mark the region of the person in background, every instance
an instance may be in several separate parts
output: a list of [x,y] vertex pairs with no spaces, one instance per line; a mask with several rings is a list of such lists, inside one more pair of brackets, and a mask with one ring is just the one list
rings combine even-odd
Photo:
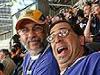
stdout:
[[4,72],[4,66],[1,62],[0,64],[0,75],[5,75]]
[[84,5],[83,9],[84,13],[84,17],[88,19],[89,17],[90,12],[91,14],[91,9],[92,5],[91,2],[86,2]]
[[20,16],[18,21],[16,25],[16,30],[19,36],[20,36],[20,40],[21,42],[27,50],[28,51],[26,55],[25,56],[22,67],[23,67],[23,74],[26,75],[59,75],[59,68],[56,60],[53,55],[51,50],[46,40],[46,38],[48,34],[47,31],[48,33],[48,26],[45,22],[45,18],[40,10],[36,9],[37,10],[27,10],[23,12]]
[[85,30],[84,31],[84,35],[87,43],[87,47],[91,48],[89,49],[94,49],[98,51],[100,50],[100,4],[93,4],[93,13],[92,11],[89,15],[89,17]]
[[20,42],[19,37],[19,35],[15,34],[15,36],[14,34],[10,40],[10,52],[12,60],[15,62],[16,66],[15,71],[14,69],[13,75],[22,75],[22,65],[23,59],[25,55],[24,51],[25,53],[25,49]]
[[91,54],[88,55],[88,54],[84,46],[85,44],[85,40],[84,36],[83,31],[79,26],[80,25],[74,25],[71,23],[65,20],[58,20],[51,24],[50,28],[50,32],[48,37],[47,39],[48,41],[51,45],[53,53],[59,65],[60,69],[60,75],[99,75],[100,73],[100,52],[95,52]]
[[76,18],[75,13],[73,13],[73,9],[74,8],[70,7],[68,8],[67,8],[64,14],[65,15],[65,19],[73,23],[74,24],[76,24],[77,20],[77,16]]
[[24,58],[25,52],[24,54],[25,49],[20,42],[19,37],[19,35],[15,34],[15,36],[14,34],[10,40],[10,51],[11,57],[17,66],[20,62],[24,61],[23,60],[23,56]]
[[87,24],[88,19],[84,17],[84,13],[82,9],[80,9],[77,11],[77,15],[76,16],[78,17],[77,22],[78,25],[84,30]]
[[4,74],[7,75],[13,75],[14,70],[16,67],[16,65],[13,61],[10,56],[10,54],[8,50],[9,49],[1,49],[0,52],[0,57],[2,57],[2,59],[0,60],[4,65],[5,69],[4,67]]

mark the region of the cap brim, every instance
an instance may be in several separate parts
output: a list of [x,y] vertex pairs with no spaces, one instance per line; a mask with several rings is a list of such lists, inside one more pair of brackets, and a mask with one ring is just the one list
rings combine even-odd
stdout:
[[16,30],[18,30],[24,26],[26,24],[32,22],[34,22],[38,24],[43,24],[41,25],[45,24],[45,21],[38,20],[38,21],[29,17],[25,17],[23,18],[18,20],[16,24]]

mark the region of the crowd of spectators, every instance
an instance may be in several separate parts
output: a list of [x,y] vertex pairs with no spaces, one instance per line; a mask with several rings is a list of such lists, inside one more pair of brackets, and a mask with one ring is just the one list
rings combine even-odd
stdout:
[[65,19],[71,23],[75,25],[75,24],[79,25],[84,32],[86,46],[90,49],[92,48],[92,50],[100,50],[100,3],[96,2],[97,3],[87,2],[83,5],[83,9],[82,9],[75,7],[69,7],[65,9],[64,9],[57,14],[58,15],[52,16],[54,17],[50,20],[53,22],[59,20],[59,18],[64,20]]
[[[76,7],[67,7],[67,8],[62,10],[57,13],[57,15],[53,16],[47,16],[46,18],[46,22],[49,26],[56,21],[60,19],[61,20],[66,20],[73,25],[77,25],[81,27],[80,28],[84,31],[85,42],[85,46],[88,52],[91,53],[97,51],[99,51],[100,49],[100,3],[98,2],[95,3],[87,2],[83,5],[83,9],[80,9]],[[10,43],[10,50],[6,49],[1,49],[0,52],[0,75],[21,75],[23,74],[22,69],[22,67],[23,59],[27,51],[20,42],[19,37],[20,39],[19,35],[16,34],[11,38]]]

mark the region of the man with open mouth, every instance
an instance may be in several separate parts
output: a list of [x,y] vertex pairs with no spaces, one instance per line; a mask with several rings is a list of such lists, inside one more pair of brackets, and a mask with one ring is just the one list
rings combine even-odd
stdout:
[[98,52],[93,53],[89,55],[87,55],[87,52],[84,46],[85,46],[85,42],[84,42],[85,40],[82,29],[78,26],[80,25],[74,25],[69,22],[65,20],[60,20],[60,19],[51,24],[50,29],[49,35],[47,39],[48,41],[51,45],[53,53],[55,57],[56,58],[60,68],[60,74],[63,75],[99,75],[100,73],[100,53]]

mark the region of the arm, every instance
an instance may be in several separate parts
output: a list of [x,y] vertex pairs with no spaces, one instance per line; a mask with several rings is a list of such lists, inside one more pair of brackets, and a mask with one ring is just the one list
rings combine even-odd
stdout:
[[88,42],[92,42],[92,38],[93,39],[91,35],[91,31],[90,30],[92,22],[91,24],[92,17],[90,13],[89,18],[87,24],[84,31],[85,41]]
[[44,67],[39,67],[42,68],[38,70],[35,75],[60,75],[60,73],[58,69],[57,70],[57,66],[54,65],[54,66],[50,64],[48,64],[48,65]]

